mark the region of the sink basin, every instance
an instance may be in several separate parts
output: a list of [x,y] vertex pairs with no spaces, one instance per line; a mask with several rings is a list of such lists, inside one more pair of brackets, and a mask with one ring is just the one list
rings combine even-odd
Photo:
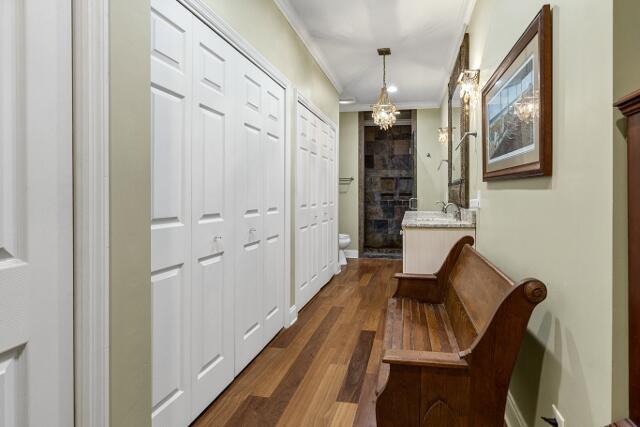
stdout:
[[402,223],[403,227],[415,227],[436,228],[449,227],[453,228],[472,227],[475,225],[467,221],[458,220],[453,213],[446,214],[440,211],[407,211]]

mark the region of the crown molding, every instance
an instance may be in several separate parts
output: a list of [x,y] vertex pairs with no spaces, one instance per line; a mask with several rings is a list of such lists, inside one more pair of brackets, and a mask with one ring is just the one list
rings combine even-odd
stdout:
[[[440,103],[432,102],[403,102],[399,103],[395,103],[398,110],[421,109],[425,109],[440,108]],[[340,105],[339,112],[352,112],[371,111],[372,109],[370,104],[355,103],[357,104],[350,104]]]
[[304,24],[297,13],[291,5],[290,0],[274,0],[274,2],[280,10],[312,56],[321,69],[325,74],[339,94],[343,92],[343,87],[332,70],[329,66],[324,56],[307,30]]

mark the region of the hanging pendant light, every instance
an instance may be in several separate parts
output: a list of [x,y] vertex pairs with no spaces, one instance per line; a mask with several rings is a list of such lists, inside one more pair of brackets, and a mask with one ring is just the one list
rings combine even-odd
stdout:
[[395,105],[390,101],[386,83],[386,56],[391,54],[390,48],[378,48],[378,54],[383,57],[383,84],[376,104],[372,105],[373,112],[372,116],[374,123],[384,130],[387,130],[393,126],[396,121],[396,117],[399,113]]

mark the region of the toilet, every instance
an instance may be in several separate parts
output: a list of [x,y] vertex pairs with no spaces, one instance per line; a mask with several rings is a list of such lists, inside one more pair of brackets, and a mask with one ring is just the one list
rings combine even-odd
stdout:
[[344,250],[349,246],[351,242],[351,237],[347,234],[339,234],[339,240],[338,238],[339,248],[339,265],[345,265],[348,263],[347,262]]

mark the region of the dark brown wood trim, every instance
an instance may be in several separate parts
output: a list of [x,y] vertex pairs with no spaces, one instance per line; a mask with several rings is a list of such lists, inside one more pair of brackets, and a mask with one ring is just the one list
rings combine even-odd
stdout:
[[364,132],[365,112],[359,112],[358,115],[358,189],[358,256],[362,258],[364,250],[364,225],[365,211],[364,200],[365,196],[364,192],[365,184],[364,149]]
[[631,420],[627,418],[623,420],[617,421],[609,425],[609,427],[637,427],[637,424],[635,423]]
[[616,102],[615,106],[628,118],[627,135],[628,189],[628,309],[629,334],[629,407],[630,413],[629,420],[640,425],[640,165],[640,91],[636,91]]
[[[502,179],[552,175],[553,153],[553,116],[552,111],[553,79],[552,17],[550,5],[546,4],[530,24],[485,85],[482,94],[482,140],[483,162],[483,181]],[[540,148],[538,161],[523,165],[491,172],[487,172],[487,132],[485,119],[487,115],[486,106],[486,99],[489,92],[524,49],[537,34],[539,38],[540,82],[540,115],[539,122]]]
[[636,90],[638,91],[633,92],[617,101],[613,106],[616,107],[627,117],[631,117],[630,116],[640,112],[640,90]]
[[[469,173],[469,144],[465,143],[460,146],[461,154],[461,179],[455,182],[452,181],[453,151],[454,144],[457,145],[458,141],[453,141],[452,116],[452,109],[451,100],[454,95],[460,73],[469,68],[469,35],[467,32],[463,38],[455,64],[451,73],[447,91],[448,99],[447,105],[448,113],[447,115],[448,125],[448,201],[463,207],[468,207],[469,201],[469,181],[468,177]],[[469,109],[467,104],[461,109],[460,128],[460,136],[469,130]]]

